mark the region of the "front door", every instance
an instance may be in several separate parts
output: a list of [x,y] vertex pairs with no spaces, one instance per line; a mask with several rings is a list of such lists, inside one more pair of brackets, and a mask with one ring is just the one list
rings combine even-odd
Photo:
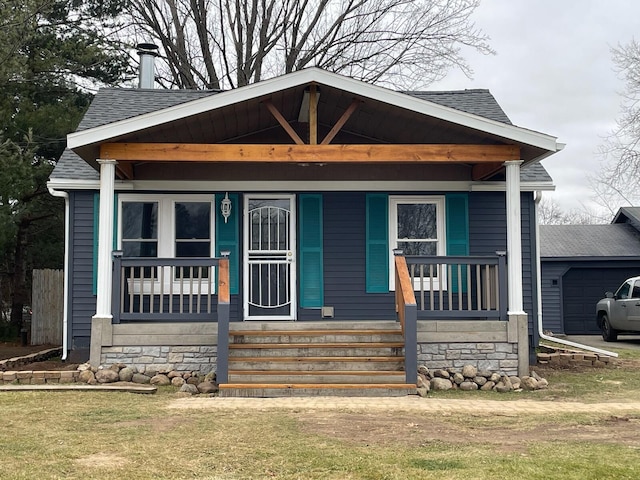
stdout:
[[295,320],[296,312],[296,281],[295,254],[296,250],[295,231],[295,199],[293,195],[251,194],[245,196],[244,209],[244,316],[246,320]]

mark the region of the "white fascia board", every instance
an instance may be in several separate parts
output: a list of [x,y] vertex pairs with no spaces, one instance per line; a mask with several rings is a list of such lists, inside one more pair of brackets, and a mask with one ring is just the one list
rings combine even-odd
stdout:
[[518,142],[523,143],[554,152],[560,149],[555,137],[519,127],[514,126],[433,103],[407,94],[394,91],[316,68],[309,68],[210,96],[164,109],[98,127],[69,134],[67,138],[67,144],[70,149],[105,141],[137,131],[220,108],[251,99],[314,82],[349,92],[355,95],[369,98],[412,111],[461,125]]

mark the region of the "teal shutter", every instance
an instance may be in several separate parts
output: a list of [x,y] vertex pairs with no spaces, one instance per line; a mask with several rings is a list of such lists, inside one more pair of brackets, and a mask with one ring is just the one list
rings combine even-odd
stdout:
[[229,259],[230,294],[239,294],[239,275],[240,259],[239,236],[239,229],[240,207],[238,194],[228,194],[231,201],[231,213],[226,222],[219,208],[221,202],[224,198],[224,194],[216,194],[215,199],[216,221],[215,225],[216,239],[216,256],[219,257],[221,251],[230,251]]
[[367,194],[366,201],[366,293],[387,293],[389,289],[389,249],[388,226],[388,195],[384,194]]
[[324,302],[323,253],[323,223],[322,194],[300,194],[299,199],[299,277],[299,288],[300,294],[299,305],[303,308],[321,308]]
[[[446,213],[447,255],[456,256],[465,256],[469,255],[469,241],[468,194],[464,193],[451,193],[446,195]],[[457,266],[453,265],[450,282],[452,293],[458,293],[458,277]],[[463,292],[467,291],[467,281],[466,274],[463,274],[462,283]],[[462,271],[466,272],[466,265],[462,267]]]
[[[99,221],[99,205],[100,193],[94,194],[93,217],[93,258],[92,287],[93,295],[97,295],[97,275],[98,253]],[[118,226],[118,194],[114,193],[114,217],[113,240],[113,250],[117,250]]]

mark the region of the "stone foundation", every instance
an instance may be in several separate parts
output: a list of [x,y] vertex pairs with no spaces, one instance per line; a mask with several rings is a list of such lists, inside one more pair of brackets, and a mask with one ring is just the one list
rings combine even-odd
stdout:
[[482,371],[502,372],[507,375],[512,376],[518,375],[518,345],[514,343],[423,343],[418,345],[418,364],[423,365],[433,370],[454,368],[459,369],[467,365],[471,365]]
[[137,372],[142,373],[147,371],[160,372],[168,372],[172,371],[183,372],[197,372],[205,374],[216,370],[217,346],[112,346],[102,348],[100,360],[100,365],[125,364],[135,368]]

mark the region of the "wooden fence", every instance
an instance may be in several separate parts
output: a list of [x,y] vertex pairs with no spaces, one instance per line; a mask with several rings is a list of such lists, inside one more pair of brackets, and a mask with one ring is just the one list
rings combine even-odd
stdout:
[[31,344],[38,345],[45,344],[62,345],[63,323],[64,281],[63,270],[44,269],[46,270],[33,270],[32,293]]

